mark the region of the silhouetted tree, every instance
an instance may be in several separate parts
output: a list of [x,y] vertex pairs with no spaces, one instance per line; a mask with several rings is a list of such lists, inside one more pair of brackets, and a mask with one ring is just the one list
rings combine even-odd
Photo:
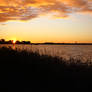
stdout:
[[30,44],[30,41],[22,41],[22,44]]
[[21,42],[17,40],[16,43],[16,44],[20,44]]
[[12,40],[10,40],[9,39],[8,44],[12,44]]
[[1,43],[5,44],[3,43],[5,43],[5,39],[1,39],[0,42]]

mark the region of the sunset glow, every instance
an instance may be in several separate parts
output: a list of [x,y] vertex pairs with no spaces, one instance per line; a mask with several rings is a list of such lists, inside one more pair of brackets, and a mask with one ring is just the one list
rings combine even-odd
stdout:
[[[28,40],[32,42],[60,42],[58,43],[65,42],[69,42],[69,43],[77,41],[78,42],[92,43],[92,0],[0,0],[0,38],[2,38],[8,40],[12,40],[10,39],[14,37],[18,40]],[[15,42],[17,41],[15,40],[14,40]]]
[[15,44],[16,42],[16,40],[13,40],[12,43]]

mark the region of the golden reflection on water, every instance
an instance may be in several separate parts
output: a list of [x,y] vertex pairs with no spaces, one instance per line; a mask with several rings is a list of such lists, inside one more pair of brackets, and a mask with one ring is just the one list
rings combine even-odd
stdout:
[[12,48],[15,50],[15,45],[14,43]]
[[6,46],[7,47],[12,47],[15,51],[16,48],[20,50],[26,50],[30,52],[30,51],[37,52],[41,55],[46,55],[57,56],[62,57],[68,59],[71,57],[76,58],[74,59],[78,58],[76,59],[82,59],[84,61],[86,59],[87,59],[91,58],[92,60],[92,45],[85,45],[87,46],[83,45],[25,45],[11,44],[7,44],[9,45],[5,44],[5,45],[1,44],[0,47]]

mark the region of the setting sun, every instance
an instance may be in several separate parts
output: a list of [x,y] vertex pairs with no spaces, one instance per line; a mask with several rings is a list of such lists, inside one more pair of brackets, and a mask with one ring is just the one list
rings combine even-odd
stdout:
[[12,40],[12,43],[15,44],[16,42],[16,40]]

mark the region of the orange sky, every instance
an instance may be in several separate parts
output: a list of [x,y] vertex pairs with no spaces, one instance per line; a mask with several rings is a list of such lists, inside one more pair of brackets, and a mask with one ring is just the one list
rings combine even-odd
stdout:
[[11,39],[22,40],[29,40],[33,42],[76,42],[74,41],[83,42],[92,42],[92,0],[0,0],[0,38],[3,38],[7,40]]

